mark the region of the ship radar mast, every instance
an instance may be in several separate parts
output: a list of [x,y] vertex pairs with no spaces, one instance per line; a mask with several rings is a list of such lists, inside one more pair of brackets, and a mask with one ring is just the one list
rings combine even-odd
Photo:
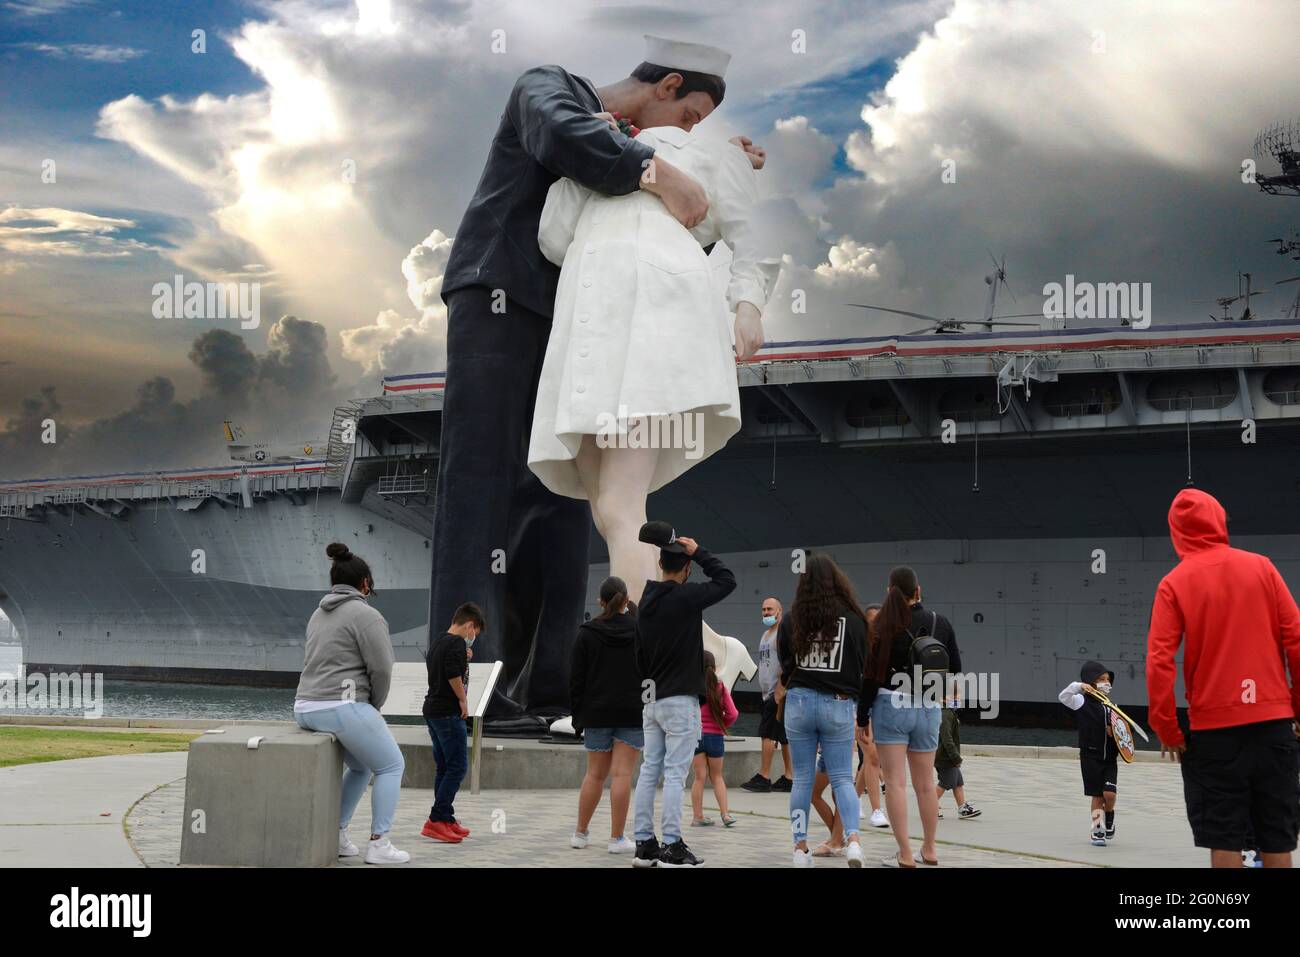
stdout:
[[1272,195],[1300,196],[1300,118],[1286,123],[1278,123],[1261,131],[1254,142],[1254,153],[1261,158],[1272,158],[1280,168],[1280,175],[1267,176],[1257,175],[1256,182],[1261,190]]

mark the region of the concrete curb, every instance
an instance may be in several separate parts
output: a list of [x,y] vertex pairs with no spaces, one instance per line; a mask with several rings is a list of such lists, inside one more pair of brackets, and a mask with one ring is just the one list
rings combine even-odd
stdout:
[[[95,719],[76,716],[0,715],[0,726],[15,725],[58,727],[197,730],[202,731],[226,727],[247,726],[298,727],[295,721],[148,718],[144,717],[107,717]],[[1071,746],[1058,747],[1017,745],[990,745],[968,744],[963,747],[963,756],[1061,760],[1077,760],[1078,750]],[[429,749],[427,734],[421,725],[390,725],[405,753],[413,758]],[[535,739],[484,738],[485,758],[499,746],[509,749],[510,742],[526,742],[528,747],[556,753],[586,754],[579,745],[538,745]],[[758,738],[728,740],[729,755],[758,750]],[[1135,762],[1159,762],[1159,751],[1137,751],[1134,757]],[[431,787],[431,772],[427,784],[421,775],[404,786]],[[538,784],[514,784],[515,788],[545,786]],[[585,767],[585,758],[573,764]],[[735,783],[748,779],[751,770]],[[567,781],[569,774],[562,774],[561,778]]]

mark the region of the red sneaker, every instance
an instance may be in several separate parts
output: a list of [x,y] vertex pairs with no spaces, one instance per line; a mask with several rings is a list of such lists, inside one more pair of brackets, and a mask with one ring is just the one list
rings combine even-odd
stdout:
[[470,829],[462,825],[459,821],[454,820],[448,824],[448,827],[463,838],[470,836]]
[[459,843],[463,840],[463,836],[452,829],[447,822],[435,822],[431,820],[426,820],[422,829],[422,836],[444,843]]

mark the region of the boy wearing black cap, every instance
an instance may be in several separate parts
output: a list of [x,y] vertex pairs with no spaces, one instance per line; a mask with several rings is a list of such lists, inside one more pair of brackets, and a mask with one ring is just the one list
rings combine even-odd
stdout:
[[[643,679],[643,725],[645,744],[635,799],[636,854],[632,865],[639,867],[688,867],[703,864],[682,841],[680,822],[685,779],[702,731],[700,705],[705,699],[705,678],[702,611],[722,600],[736,588],[736,578],[722,563],[690,538],[678,537],[666,522],[647,522],[641,529],[639,540],[660,547],[661,581],[647,581],[637,615],[636,655]],[[654,834],[655,790],[661,771],[664,779],[662,819],[664,842],[661,846]],[[710,581],[688,584],[692,560],[698,563]]]
[[1078,725],[1078,742],[1084,791],[1091,799],[1092,832],[1090,841],[1095,846],[1103,846],[1115,836],[1115,807],[1117,796],[1118,751],[1111,737],[1106,709],[1102,703],[1086,693],[1096,689],[1109,696],[1113,676],[1103,665],[1095,661],[1086,661],[1081,668],[1081,681],[1073,682],[1060,692],[1059,700],[1074,712]]

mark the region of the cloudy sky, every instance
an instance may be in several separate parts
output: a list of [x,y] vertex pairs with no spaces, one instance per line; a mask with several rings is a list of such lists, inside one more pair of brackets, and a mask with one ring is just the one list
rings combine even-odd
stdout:
[[[446,257],[514,77],[529,66],[555,61],[602,84],[621,78],[639,61],[645,31],[723,45],[734,52],[726,102],[697,132],[705,136],[749,135],[769,149],[763,215],[787,260],[765,327],[770,339],[876,334],[916,327],[847,306],[864,301],[945,316],[980,314],[991,252],[1006,259],[1016,313],[1041,309],[1043,285],[1072,275],[1097,282],[1151,282],[1155,323],[1207,319],[1214,297],[1236,292],[1238,270],[1254,272],[1260,314],[1276,316],[1293,296],[1272,284],[1298,270],[1265,242],[1296,225],[1297,200],[1266,197],[1240,175],[1259,128],[1298,115],[1291,2],[1025,0],[758,0],[729,4],[503,0],[310,0],[178,4],[161,0],[0,0],[0,477],[221,461],[220,420],[231,416],[285,440],[323,434],[339,400],[377,392],[382,374],[440,369],[445,315],[438,293]],[[190,281],[258,283],[262,320],[159,318],[153,286],[180,274]],[[40,443],[41,421],[57,421],[58,443]],[[808,314],[790,314],[795,291],[807,294]]]

